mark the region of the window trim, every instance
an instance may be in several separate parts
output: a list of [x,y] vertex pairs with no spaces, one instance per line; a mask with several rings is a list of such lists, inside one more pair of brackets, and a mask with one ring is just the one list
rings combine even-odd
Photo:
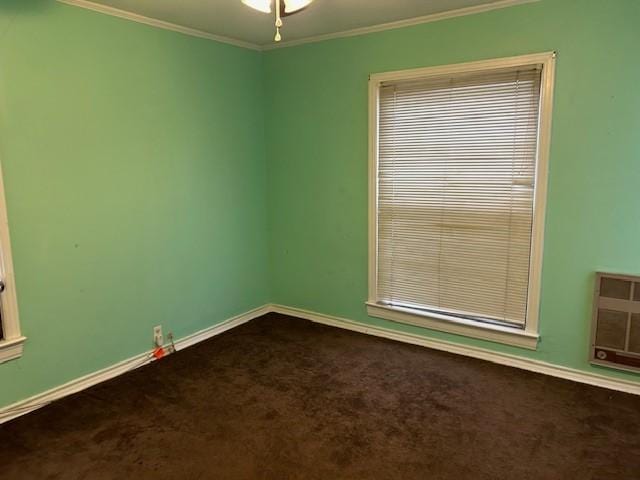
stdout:
[[12,259],[7,212],[6,207],[6,199],[2,171],[0,166],[0,278],[5,282],[5,290],[0,295],[0,302],[2,310],[2,319],[3,337],[0,341],[0,363],[21,357],[26,337],[21,335],[13,264]]
[[[539,315],[544,232],[547,192],[548,168],[552,115],[556,52],[543,53],[439,66],[372,74],[369,78],[369,268],[367,312],[370,316],[426,328],[536,350],[539,339]],[[432,76],[474,72],[492,69],[527,66],[542,65],[536,172],[531,250],[529,287],[527,301],[527,316],[524,329],[490,324],[444,315],[385,305],[377,302],[378,212],[378,120],[380,87],[383,82],[417,79]]]

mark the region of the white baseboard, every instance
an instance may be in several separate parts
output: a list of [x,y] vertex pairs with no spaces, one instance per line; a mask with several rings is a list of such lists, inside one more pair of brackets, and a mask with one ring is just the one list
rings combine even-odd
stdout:
[[[154,361],[150,350],[125,360],[98,371],[76,379],[59,386],[10,405],[0,409],[0,424],[28,413],[69,395],[79,392],[100,383],[118,376]],[[228,319],[222,322],[194,333],[175,341],[175,346],[178,351],[203,341],[264,315],[270,311],[270,306],[266,305]]]
[[[203,341],[269,313],[273,312],[291,316],[326,325],[411,344],[471,357],[538,373],[618,391],[640,395],[640,383],[606,376],[489,350],[397,331],[380,327],[367,325],[354,321],[297,308],[278,305],[264,305],[182,338],[175,342],[176,349],[181,350]],[[147,364],[154,360],[149,351],[140,354],[96,372],[84,376],[39,394],[0,409],[0,424],[40,408],[52,402],[118,376]]]
[[397,331],[380,327],[367,325],[347,319],[331,316],[297,308],[278,305],[270,305],[270,311],[304,319],[318,323],[425,347],[471,357],[491,362],[573,381],[632,394],[640,395],[640,380],[636,382],[583,371],[535,360],[476,347],[463,345],[455,343]]

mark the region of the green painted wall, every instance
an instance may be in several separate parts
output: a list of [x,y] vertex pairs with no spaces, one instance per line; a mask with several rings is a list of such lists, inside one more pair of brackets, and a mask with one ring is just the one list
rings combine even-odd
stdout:
[[[5,0],[0,3],[0,158],[4,172],[22,326],[28,338],[23,358],[0,365],[0,407],[107,366],[149,349],[152,325],[160,324],[180,337],[270,301],[424,335],[531,357],[565,366],[630,378],[638,377],[589,367],[586,360],[593,274],[596,269],[640,273],[640,259],[635,242],[640,236],[640,136],[640,63],[631,61],[640,39],[640,1],[552,0],[402,29],[259,53],[153,28],[47,0]],[[542,342],[536,353],[368,318],[364,306],[367,293],[367,82],[368,73],[547,51],[559,51],[546,230],[541,319]]]
[[4,173],[22,327],[28,339],[23,358],[0,365],[0,407],[102,368],[149,349],[153,325],[160,324],[180,337],[266,303],[268,296],[266,278],[266,190],[260,57],[259,53],[146,26],[51,1],[0,1],[0,157]]
[[[640,64],[635,57],[640,41],[640,3],[636,0],[546,0],[536,3],[385,32],[271,51],[264,55],[268,149],[270,261],[272,301],[373,324],[530,357],[560,365],[623,376],[604,369],[593,369],[586,363],[594,270],[640,273],[638,242],[640,238],[640,94]],[[367,293],[367,80],[370,73],[550,51],[559,51],[549,185],[541,312],[541,343],[536,353],[367,318],[364,305]]]

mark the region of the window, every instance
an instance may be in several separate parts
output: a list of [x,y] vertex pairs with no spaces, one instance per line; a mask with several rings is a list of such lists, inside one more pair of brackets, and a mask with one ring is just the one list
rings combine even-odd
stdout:
[[5,198],[1,171],[0,174],[0,291],[0,363],[16,358],[21,356],[25,339],[20,332],[15,284],[13,272]]
[[373,75],[370,82],[371,118],[370,278],[369,315],[445,331],[535,349],[538,341],[537,324],[552,89],[555,54],[542,54],[499,60]]

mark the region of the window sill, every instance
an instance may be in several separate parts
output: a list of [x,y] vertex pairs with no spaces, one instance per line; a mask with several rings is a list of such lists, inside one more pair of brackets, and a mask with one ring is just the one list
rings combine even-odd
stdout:
[[532,350],[536,350],[539,338],[537,334],[520,329],[497,325],[483,324],[469,320],[435,314],[428,314],[408,308],[394,307],[367,302],[367,312],[369,316],[430,329],[494,342]]
[[27,337],[18,337],[18,338],[7,340],[0,340],[0,363],[2,363],[18,358],[22,356],[24,343]]

